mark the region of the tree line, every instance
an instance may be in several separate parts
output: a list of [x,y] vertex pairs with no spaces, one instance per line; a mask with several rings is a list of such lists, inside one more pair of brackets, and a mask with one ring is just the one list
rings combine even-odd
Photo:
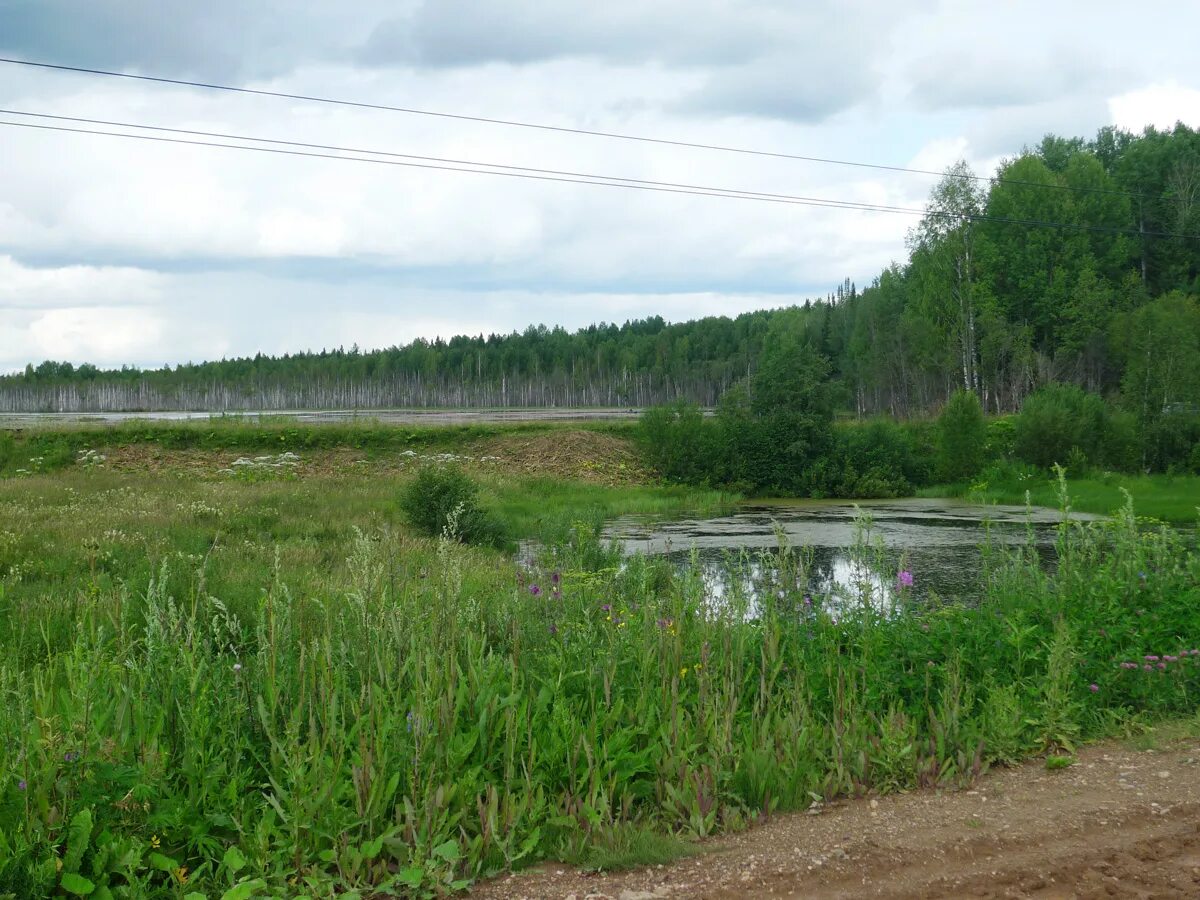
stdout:
[[1046,384],[1069,384],[1105,397],[1150,428],[1168,414],[1192,411],[1200,393],[1200,134],[1182,124],[1169,131],[1102,129],[1093,140],[1048,136],[981,178],[960,162],[932,189],[923,219],[909,234],[907,259],[889,266],[862,290],[848,279],[828,295],[785,308],[671,324],[659,317],[567,330],[534,325],[521,332],[427,340],[367,353],[351,348],[140,369],[101,370],[92,365],[47,361],[0,379],[0,411],[224,410],[330,407],[545,406],[645,406],[681,400],[714,407],[732,389],[756,404],[752,389],[772,341],[801,345],[818,357],[828,407],[864,417],[881,414],[901,418],[934,414],[960,389],[974,394],[987,414],[1016,412],[1031,393]]

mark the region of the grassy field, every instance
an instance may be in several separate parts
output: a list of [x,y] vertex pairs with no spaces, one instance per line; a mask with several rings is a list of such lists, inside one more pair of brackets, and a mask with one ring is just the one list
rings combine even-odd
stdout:
[[[1107,515],[1115,514],[1125,505],[1127,494],[1135,499],[1137,513],[1141,516],[1175,524],[1195,524],[1200,516],[1200,475],[1129,475],[1105,473],[1070,480],[1070,499],[1072,508],[1079,511]],[[989,481],[985,478],[974,484],[936,485],[917,491],[921,497],[967,497],[988,503],[1024,505],[1027,497],[1034,506],[1059,506],[1057,479],[1049,475],[1034,475],[1025,477],[1005,477]]]
[[[747,595],[709,604],[699,573],[643,560],[622,561],[596,540],[596,523],[619,512],[713,512],[729,500],[711,492],[513,475],[506,466],[468,463],[513,535],[542,541],[535,560],[414,536],[397,512],[396,497],[412,470],[394,463],[409,443],[381,444],[327,466],[311,448],[295,468],[233,469],[229,450],[274,448],[280,434],[270,425],[261,436],[239,430],[237,446],[164,448],[158,469],[114,471],[110,459],[0,481],[0,897],[282,897],[429,896],[456,890],[485,875],[551,857],[599,867],[660,860],[686,849],[688,840],[837,796],[967,783],[987,766],[1039,752],[1069,753],[1076,742],[1196,710],[1200,674],[1200,562],[1179,533],[1141,529],[1131,517],[1063,530],[1056,574],[1043,573],[1032,552],[991,559],[982,580],[983,602],[880,614],[867,596],[850,608],[802,593],[801,554],[764,571],[756,618]],[[420,437],[427,447],[464,448],[491,435]],[[93,435],[70,451],[111,447]]]

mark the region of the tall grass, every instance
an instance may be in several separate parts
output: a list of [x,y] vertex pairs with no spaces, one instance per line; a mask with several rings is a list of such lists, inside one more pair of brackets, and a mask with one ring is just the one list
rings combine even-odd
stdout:
[[321,896],[377,890],[428,896],[544,857],[601,858],[639,832],[700,836],[839,796],[969,782],[991,764],[1051,751],[1155,717],[1194,711],[1200,683],[1200,563],[1178,533],[1140,530],[1129,507],[1112,524],[1064,524],[1054,574],[1040,569],[1033,549],[987,553],[981,602],[882,611],[873,602],[835,605],[800,592],[790,551],[757,598],[734,593],[712,604],[698,572],[639,558],[623,563],[580,524],[538,566],[519,568],[499,557],[446,542],[419,542],[386,527],[348,532],[332,575],[319,581],[281,561],[269,569],[255,597],[228,603],[209,577],[221,551],[161,554],[141,582],[92,576],[34,595],[5,580],[0,609],[0,896]]

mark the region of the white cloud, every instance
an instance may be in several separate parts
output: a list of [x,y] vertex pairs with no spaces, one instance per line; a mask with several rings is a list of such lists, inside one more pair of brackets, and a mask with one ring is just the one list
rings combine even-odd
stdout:
[[74,265],[59,267],[32,267],[21,264],[11,256],[0,254],[0,309],[41,309],[61,307],[106,306],[114,304],[136,305],[152,302],[160,296],[163,279],[158,273],[130,267]]
[[1169,130],[1181,121],[1192,128],[1200,128],[1200,88],[1182,86],[1174,80],[1119,94],[1109,100],[1109,107],[1113,123],[1123,128],[1139,132],[1146,126],[1151,125],[1161,130]]

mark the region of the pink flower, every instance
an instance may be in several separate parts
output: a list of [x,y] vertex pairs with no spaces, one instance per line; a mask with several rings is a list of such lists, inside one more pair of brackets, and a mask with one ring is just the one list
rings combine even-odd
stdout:
[[914,582],[913,576],[911,572],[907,570],[901,570],[897,576],[897,581],[901,587],[912,587]]
[[1093,693],[1097,693],[1100,689],[1097,683],[1093,683],[1089,685],[1089,690]]

